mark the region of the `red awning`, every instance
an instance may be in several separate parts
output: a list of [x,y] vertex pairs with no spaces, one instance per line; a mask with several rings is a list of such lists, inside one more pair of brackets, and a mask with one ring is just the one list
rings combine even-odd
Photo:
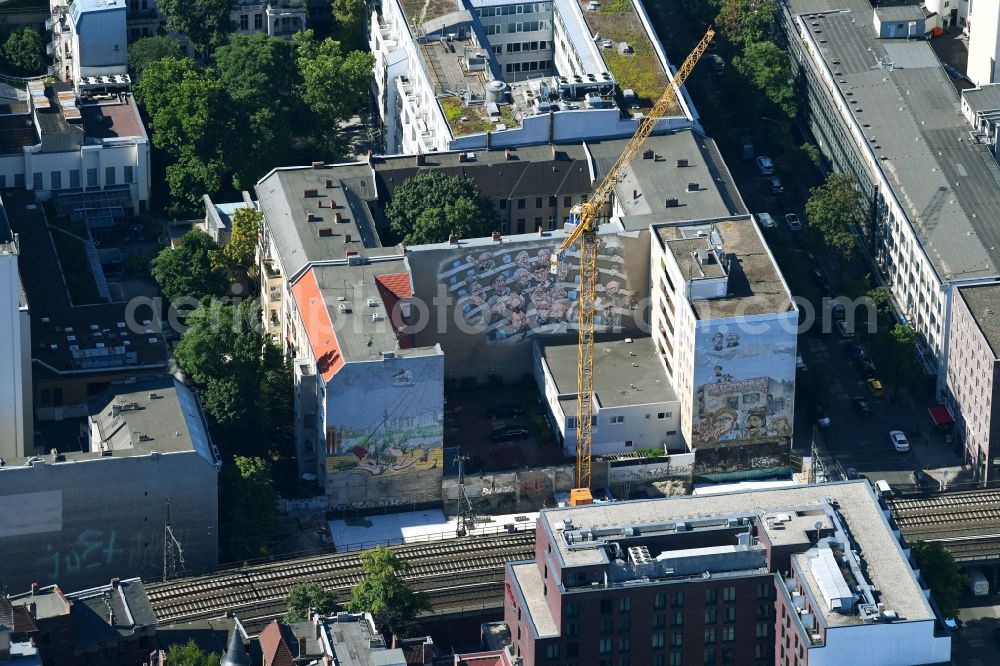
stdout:
[[931,419],[935,426],[942,426],[950,424],[954,422],[953,418],[947,407],[943,405],[931,407],[928,409]]

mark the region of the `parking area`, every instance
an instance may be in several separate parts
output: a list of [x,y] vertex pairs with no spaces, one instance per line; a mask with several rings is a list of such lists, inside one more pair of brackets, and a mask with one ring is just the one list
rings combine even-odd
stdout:
[[458,447],[461,455],[470,457],[465,469],[470,472],[511,470],[562,463],[562,450],[553,437],[537,400],[534,384],[521,386],[500,385],[453,390],[446,393],[444,447]]

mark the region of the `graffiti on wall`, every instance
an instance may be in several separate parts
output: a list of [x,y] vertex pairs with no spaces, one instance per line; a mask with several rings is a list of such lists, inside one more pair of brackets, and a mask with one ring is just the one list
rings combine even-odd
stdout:
[[735,325],[723,324],[699,329],[696,345],[695,391],[696,401],[692,438],[694,444],[791,436],[794,395],[795,349],[794,333],[786,331],[775,323],[763,331],[748,332]]
[[[569,251],[553,275],[550,271],[550,246],[498,246],[474,250],[471,254],[442,262],[438,270],[438,279],[454,299],[466,325],[482,330],[490,342],[514,344],[536,334],[558,334],[578,330],[579,253]],[[634,292],[629,288],[621,239],[612,235],[598,238],[598,278],[595,322],[598,331],[612,330],[623,325],[623,317],[630,317],[635,304]]]

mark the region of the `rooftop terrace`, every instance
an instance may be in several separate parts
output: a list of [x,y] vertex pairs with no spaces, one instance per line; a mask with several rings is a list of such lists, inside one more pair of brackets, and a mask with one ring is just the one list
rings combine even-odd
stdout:
[[867,0],[791,0],[787,8],[797,18],[799,31],[834,80],[838,96],[852,109],[854,128],[865,137],[865,150],[870,150],[913,225],[920,242],[940,280],[954,280],[1000,274],[1000,230],[994,222],[1000,215],[1000,168],[987,146],[972,140],[969,127],[958,112],[960,98],[929,44],[923,40],[878,39],[873,26],[873,8]]

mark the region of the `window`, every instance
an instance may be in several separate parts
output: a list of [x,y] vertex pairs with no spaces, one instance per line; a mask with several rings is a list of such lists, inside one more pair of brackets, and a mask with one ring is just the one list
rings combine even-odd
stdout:
[[631,611],[631,597],[627,596],[619,598],[619,611],[623,613],[627,613]]
[[725,608],[725,617],[724,621],[727,623],[732,623],[736,621],[736,611],[735,607],[730,606]]
[[255,30],[263,30],[263,13],[255,13],[254,18],[254,26]]
[[81,186],[80,181],[80,170],[76,169],[72,169],[69,173],[70,179],[70,188],[78,188]]
[[551,230],[555,230],[557,225],[555,216],[549,216],[548,221],[548,229]]
[[722,653],[722,663],[734,663],[735,659],[735,654],[733,648],[723,648]]
[[675,631],[677,632],[671,632],[670,638],[670,642],[671,646],[675,647],[679,647],[683,645],[683,632]]
[[524,209],[525,207],[526,200],[522,198],[517,200],[517,208],[520,209]]
[[609,615],[613,614],[613,600],[609,599],[605,599],[600,601],[600,611],[601,615]]
[[559,644],[546,644],[546,657],[550,659],[556,659],[560,657],[560,648]]
[[756,626],[756,638],[767,638],[769,631],[769,627],[768,623],[758,622]]
[[735,626],[725,626],[722,630],[722,640],[725,642],[733,642],[735,639]]
[[672,418],[672,412],[668,411],[666,412],[659,412],[656,417],[660,420],[663,420]]
[[521,234],[525,233],[525,226],[526,222],[524,218],[519,218],[516,223],[517,233]]
[[249,16],[246,14],[240,14],[240,31],[247,31],[249,28]]
[[543,218],[541,217],[535,217],[534,220],[534,231],[538,231],[538,230],[542,229],[543,222]]
[[662,609],[666,607],[666,595],[662,593],[657,593],[654,598],[654,603],[653,605],[654,609]]
[[766,645],[762,643],[756,643],[755,646],[755,658],[760,659],[766,657]]
[[705,604],[713,604],[717,602],[717,589],[713,588],[708,588],[710,589],[706,589],[705,600]]
[[15,176],[15,188],[22,189],[25,187],[25,175],[22,173],[16,173]]
[[536,197],[536,201],[535,206],[537,208],[542,208],[543,206],[543,198],[541,197]]
[[134,167],[130,165],[124,165],[124,182],[127,184],[132,184],[134,181]]
[[736,589],[734,586],[731,586],[723,588],[723,602],[731,602],[735,601],[736,593]]
[[43,174],[40,172],[33,172],[33,182],[32,189],[37,190],[43,190]]
[[116,185],[116,170],[114,166],[106,167],[105,185]]
[[674,627],[679,627],[683,626],[684,615],[682,611],[675,611],[673,614],[671,626]]
[[658,632],[651,634],[651,648],[663,648],[665,644],[664,638],[664,634],[661,632]]
[[715,643],[716,641],[716,631],[715,627],[705,628],[704,635],[704,641],[706,644]]
[[61,175],[62,175],[60,171],[51,171],[50,176],[51,190],[57,190],[62,188]]
[[564,199],[564,207],[569,208],[572,206],[572,198],[569,196],[565,196]]
[[619,652],[626,653],[630,651],[630,637],[624,636],[619,638]]
[[771,594],[772,586],[770,583],[760,583],[757,588],[757,599],[769,599]]
[[704,657],[703,664],[716,664],[716,651],[714,647],[705,648]]
[[717,612],[716,608],[709,608],[705,610],[705,618],[704,620],[705,624],[715,624],[717,621]]
[[576,428],[576,418],[574,417],[568,417],[567,420],[567,430],[575,430]]
[[580,607],[579,602],[570,602],[565,605],[566,607],[566,617],[579,617]]
[[619,623],[619,632],[629,632],[631,629],[631,617],[626,615],[620,618]]
[[601,633],[612,633],[614,629],[614,622],[612,617],[602,617],[601,620],[601,627],[600,629]]
[[672,596],[671,606],[675,608],[680,608],[684,606],[684,591],[675,591]]
[[665,615],[661,613],[653,615],[653,628],[665,628]]
[[623,424],[625,416],[621,415],[611,416],[609,420],[610,424]]
[[599,654],[606,655],[611,653],[613,649],[613,639],[609,638],[602,638],[599,642]]
[[555,196],[550,196],[549,199],[549,206],[552,207],[557,207],[558,203],[558,198]]
[[677,434],[677,431],[675,430],[670,430],[666,431],[666,433],[667,436],[672,436]]
[[669,659],[669,666],[682,666],[682,653],[678,652],[671,652]]

